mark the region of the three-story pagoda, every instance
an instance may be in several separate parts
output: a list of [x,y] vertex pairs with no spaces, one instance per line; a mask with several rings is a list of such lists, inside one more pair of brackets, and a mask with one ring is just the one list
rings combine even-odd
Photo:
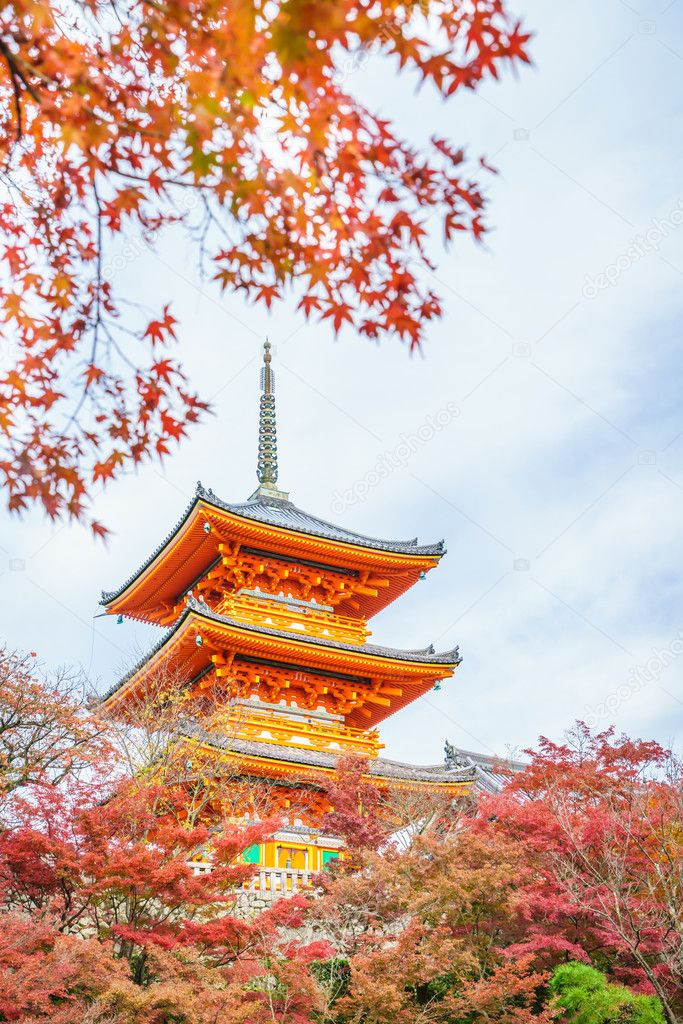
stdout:
[[[340,753],[352,753],[369,759],[369,778],[378,785],[456,793],[472,786],[478,766],[460,758],[445,765],[418,767],[381,758],[378,726],[393,713],[418,699],[453,673],[460,660],[458,648],[437,653],[431,645],[417,651],[391,648],[369,643],[368,621],[437,565],[444,552],[443,542],[421,546],[417,541],[385,541],[357,534],[300,510],[278,486],[274,383],[270,347],[266,341],[261,379],[258,467],[258,488],[247,502],[230,504],[200,485],[178,524],[147,560],[119,589],[101,595],[107,613],[167,627],[162,637],[145,658],[103,697],[103,706],[113,714],[132,709],[153,676],[166,668],[179,673],[190,697],[195,695],[199,724],[192,725],[192,738],[216,749],[233,762],[235,771],[276,793],[287,824],[273,840],[252,852],[263,868],[313,872],[338,852],[340,844],[317,827],[327,806],[323,795]],[[208,690],[219,695],[224,710],[220,729],[201,730],[201,697]]]

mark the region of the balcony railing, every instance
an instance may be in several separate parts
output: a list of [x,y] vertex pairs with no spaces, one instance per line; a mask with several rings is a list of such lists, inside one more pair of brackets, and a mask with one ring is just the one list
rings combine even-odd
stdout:
[[[243,889],[245,893],[251,894],[267,901],[296,893],[311,887],[314,872],[307,869],[277,868],[269,867],[258,867],[255,871],[254,875],[243,883]],[[191,861],[189,865],[195,874],[205,874],[211,872],[213,866],[208,862]]]
[[347,643],[361,644],[365,642],[369,634],[365,620],[341,615],[324,610],[321,606],[312,606],[305,602],[289,602],[278,597],[265,594],[259,597],[228,594],[218,605],[216,611],[254,625],[267,626],[288,631],[295,631],[318,637],[333,638]]
[[245,891],[261,895],[264,899],[273,899],[283,895],[295,893],[310,887],[313,873],[308,869],[277,868],[259,867],[253,877],[244,883]]

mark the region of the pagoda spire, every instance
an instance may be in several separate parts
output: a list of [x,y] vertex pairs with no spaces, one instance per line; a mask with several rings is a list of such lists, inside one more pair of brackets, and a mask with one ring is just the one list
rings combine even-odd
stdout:
[[275,378],[272,366],[271,343],[266,339],[263,350],[263,364],[261,368],[261,390],[259,412],[259,430],[257,472],[259,486],[249,500],[253,500],[273,498],[281,500],[288,500],[289,494],[277,489],[278,471],[276,413],[274,389]]

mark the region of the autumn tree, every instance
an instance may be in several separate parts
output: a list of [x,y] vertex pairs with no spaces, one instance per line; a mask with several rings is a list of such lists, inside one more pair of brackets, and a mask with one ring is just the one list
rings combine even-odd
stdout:
[[82,517],[93,485],[152,455],[163,456],[205,409],[172,351],[178,325],[171,309],[143,312],[118,293],[105,267],[131,235],[153,246],[168,225],[185,224],[218,285],[268,307],[293,285],[300,310],[330,322],[336,332],[346,323],[369,339],[393,334],[416,347],[442,304],[423,274],[433,268],[426,224],[440,225],[447,240],[464,231],[479,239],[485,229],[485,197],[474,169],[458,144],[440,137],[417,149],[351,92],[353,69],[377,53],[447,98],[527,59],[527,37],[501,0],[408,0],[402,3],[346,0],[253,2],[249,0],[82,0],[12,0],[0,10],[0,227],[3,237],[0,320],[11,357],[0,378],[0,473],[13,511],[40,504],[51,517]]
[[[95,709],[127,777],[142,787],[154,786],[158,812],[169,814],[186,825],[211,824],[215,829],[223,822],[231,823],[246,818],[256,822],[276,818],[284,802],[279,781],[247,773],[232,744],[239,737],[242,721],[249,711],[227,697],[221,679],[206,676],[199,684],[188,684],[187,674],[182,667],[164,663],[151,668],[142,686],[127,692],[125,702]],[[287,791],[286,806],[290,819],[305,815],[309,807],[309,789],[313,781],[303,773]]]
[[[256,914],[245,891],[254,870],[241,856],[245,848],[269,838],[279,821],[267,816],[273,805],[268,784],[241,777],[234,759],[210,741],[215,729],[226,740],[226,708],[221,693],[206,687],[195,694],[181,674],[168,670],[151,675],[144,691],[132,695],[122,715],[104,715],[98,706],[79,700],[75,687],[65,695],[20,670],[33,668],[35,659],[7,658],[7,683],[2,713],[20,736],[36,722],[50,726],[43,735],[52,756],[46,758],[43,745],[30,744],[32,769],[8,788],[0,819],[0,923],[8,934],[0,944],[0,1020],[55,1020],[62,1024],[133,1024],[230,1021],[308,1020],[323,998],[309,965],[332,952],[328,942],[312,941],[296,931],[304,921],[297,898]],[[202,735],[194,731],[201,712]]]
[[[475,804],[455,804],[404,847],[392,841],[368,842],[364,830],[380,818],[380,803],[364,816],[358,796],[363,773],[339,778],[341,819],[351,843],[358,836],[355,852],[320,882],[321,894],[311,905],[311,917],[332,936],[339,954],[330,967],[332,1019],[380,1022],[398,1020],[452,1021],[562,1015],[575,1022],[628,1019],[675,1024],[681,1019],[681,945],[683,789],[680,763],[658,744],[615,736],[612,729],[594,736],[580,723],[561,744],[544,739],[499,796],[480,794]],[[557,970],[548,988],[548,970],[569,960],[577,961]],[[606,979],[591,963],[607,972]]]
[[515,899],[518,888],[529,875],[517,844],[498,834],[480,831],[470,800],[413,799],[399,786],[378,786],[370,780],[368,761],[348,756],[340,759],[328,796],[333,807],[325,826],[345,836],[346,857],[320,876],[307,909],[307,920],[332,942],[336,955],[318,967],[317,977],[328,1000],[324,1021],[382,1024],[419,1021],[446,1024],[461,1021],[549,1021],[553,1015],[544,1009],[541,991],[547,975],[533,968],[529,955],[512,964],[505,956],[505,946],[514,939]]
[[378,850],[391,834],[391,825],[383,811],[385,796],[368,778],[369,762],[367,758],[350,755],[342,755],[337,760],[334,775],[326,788],[326,793],[331,809],[324,819],[325,829],[345,842],[350,855],[369,850]]
[[[2,881],[7,908],[22,908],[58,921],[61,930],[87,934],[94,928],[110,936],[112,928],[128,929],[128,933],[160,930],[171,935],[180,905],[183,920],[191,919],[193,902],[204,905],[209,890],[219,903],[222,889],[246,878],[250,869],[240,866],[220,871],[223,852],[229,865],[241,849],[236,830],[224,830],[219,837],[211,836],[208,828],[188,828],[156,813],[157,805],[154,789],[116,783],[115,790],[100,780],[63,787],[38,787],[15,801],[15,826],[0,835],[0,854],[3,866]],[[192,853],[210,843],[215,870],[205,875],[195,874],[189,861]],[[251,832],[245,832],[245,846],[254,841]]]
[[[54,689],[33,675],[34,658],[6,657],[6,684],[0,710],[6,724],[5,747],[29,752],[11,774],[0,816],[0,1021],[112,1024],[169,1024],[226,1021],[269,1021],[279,1006],[302,1013],[318,999],[318,989],[306,965],[329,952],[329,945],[291,938],[302,914],[296,900],[258,914],[251,912],[244,888],[255,869],[241,858],[245,848],[270,836],[277,820],[238,821],[230,803],[226,814],[221,797],[236,786],[235,769],[227,776],[216,763],[188,763],[188,711],[178,679],[165,678],[135,709],[142,714],[131,739],[130,724],[107,719],[77,701],[75,691]],[[201,798],[197,772],[201,766],[210,795],[208,802]],[[276,992],[269,982],[279,977]]]
[[[216,682],[198,691],[187,684],[187,676],[181,667],[164,664],[151,670],[141,687],[129,693],[123,705],[97,709],[128,777],[141,787],[154,787],[159,811],[163,805],[166,813],[181,817],[185,824],[192,826],[245,809],[249,802],[234,757],[226,748],[210,743],[212,733],[218,730],[222,739],[228,738],[234,727],[228,728],[225,696]],[[241,808],[236,807],[238,789],[242,797]]]
[[67,778],[77,778],[93,766],[106,752],[108,743],[105,726],[91,715],[84,706],[85,684],[80,672],[64,669],[50,675],[43,672],[34,654],[22,654],[3,647],[0,651],[0,798],[30,783],[47,783],[55,785]]
[[124,1017],[111,1011],[106,1004],[108,992],[133,990],[124,961],[115,961],[104,946],[95,939],[80,939],[62,934],[48,922],[39,922],[24,914],[6,913],[0,919],[0,1021],[36,1024],[49,1021],[53,1024],[124,1024]]
[[[179,680],[165,675],[139,703],[140,719],[132,748],[125,733],[107,735],[106,728],[131,724],[107,722],[37,676],[33,660],[6,655],[5,749],[28,751],[8,773],[0,826],[0,1021],[114,1024],[312,1024],[545,1024],[562,1016],[570,1024],[599,1024],[619,1018],[647,1024],[678,1024],[681,1012],[681,766],[657,744],[615,737],[611,731],[594,736],[582,725],[562,744],[544,740],[500,795],[436,804],[413,804],[402,790],[375,784],[367,760],[343,757],[325,795],[332,808],[323,825],[344,839],[348,854],[315,877],[312,889],[255,912],[244,899],[252,868],[241,856],[246,847],[271,835],[275,821],[241,819],[244,793],[229,801],[237,780],[187,757],[192,735],[192,704]],[[221,727],[219,696],[204,693],[205,708],[208,726]],[[204,802],[196,770],[199,766],[211,799]],[[417,812],[419,827],[408,832],[404,822]]]
[[[273,1007],[313,1007],[318,991],[306,965],[329,952],[329,944],[292,940],[292,930],[302,916],[297,901],[286,901],[258,914],[245,912],[243,883],[251,876],[254,867],[241,861],[242,850],[269,835],[270,823],[190,827],[168,813],[153,787],[87,781],[61,786],[33,786],[14,799],[14,827],[0,832],[0,985],[0,1020],[54,1020],[66,1024],[89,1019],[111,1024],[191,1024],[215,1021],[269,1021]],[[211,871],[192,860],[198,850],[207,853]],[[295,1021],[294,1013],[276,1018]],[[278,992],[270,984],[278,976]]]
[[509,945],[509,955],[535,955],[541,963],[552,964],[567,958],[593,962],[619,979],[657,995],[669,1024],[683,1020],[683,772],[680,762],[658,744],[616,736],[613,729],[594,735],[580,722],[562,744],[542,739],[537,750],[527,752],[531,759],[527,769],[517,774],[502,795],[481,800],[479,822],[484,832],[500,834],[519,845],[519,853],[532,875],[521,885],[516,905],[522,939]]
[[481,836],[468,816],[461,816],[455,829],[443,834],[436,830],[418,835],[407,849],[391,843],[379,853],[366,848],[320,881],[320,894],[310,902],[309,916],[332,940],[337,952],[326,982],[330,994],[329,1017],[331,1021],[411,1024],[416,1021],[450,1024],[457,1021],[548,1022],[553,1015],[543,1007],[542,991],[547,975],[533,968],[530,956],[509,961],[503,948],[510,939],[509,919],[513,918],[516,889],[526,870],[515,845],[495,835]]

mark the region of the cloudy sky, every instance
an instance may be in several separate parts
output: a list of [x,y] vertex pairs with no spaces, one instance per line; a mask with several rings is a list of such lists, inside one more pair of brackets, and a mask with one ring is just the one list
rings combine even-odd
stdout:
[[[361,532],[393,539],[447,540],[448,552],[437,571],[374,621],[374,641],[408,647],[459,644],[464,659],[453,680],[392,718],[382,730],[388,756],[424,763],[440,761],[445,737],[466,748],[501,754],[524,747],[542,733],[557,738],[576,717],[671,743],[683,722],[683,367],[680,350],[683,267],[683,87],[683,0],[534,3],[516,7],[535,33],[533,68],[445,104],[377,60],[353,72],[347,84],[418,142],[437,130],[493,161],[501,173],[490,185],[492,231],[484,248],[465,240],[447,254],[439,251],[435,285],[445,299],[445,318],[431,327],[423,355],[411,358],[397,342],[376,345],[347,334],[335,342],[327,326],[306,323],[290,301],[267,314],[200,281],[191,245],[171,235],[156,253],[136,244],[134,258],[117,273],[116,286],[153,304],[172,296],[186,367],[216,411],[164,467],[146,466],[98,496],[95,512],[114,532],[108,548],[95,544],[81,526],[52,527],[38,516],[0,518],[3,634],[12,646],[38,651],[47,664],[79,663],[102,688],[154,641],[155,630],[97,617],[100,590],[115,587],[134,570],[176,522],[200,479],[228,501],[243,501],[255,487],[259,355],[266,332],[275,346],[282,485],[300,507]],[[398,466],[378,481],[377,464],[388,457]]]

